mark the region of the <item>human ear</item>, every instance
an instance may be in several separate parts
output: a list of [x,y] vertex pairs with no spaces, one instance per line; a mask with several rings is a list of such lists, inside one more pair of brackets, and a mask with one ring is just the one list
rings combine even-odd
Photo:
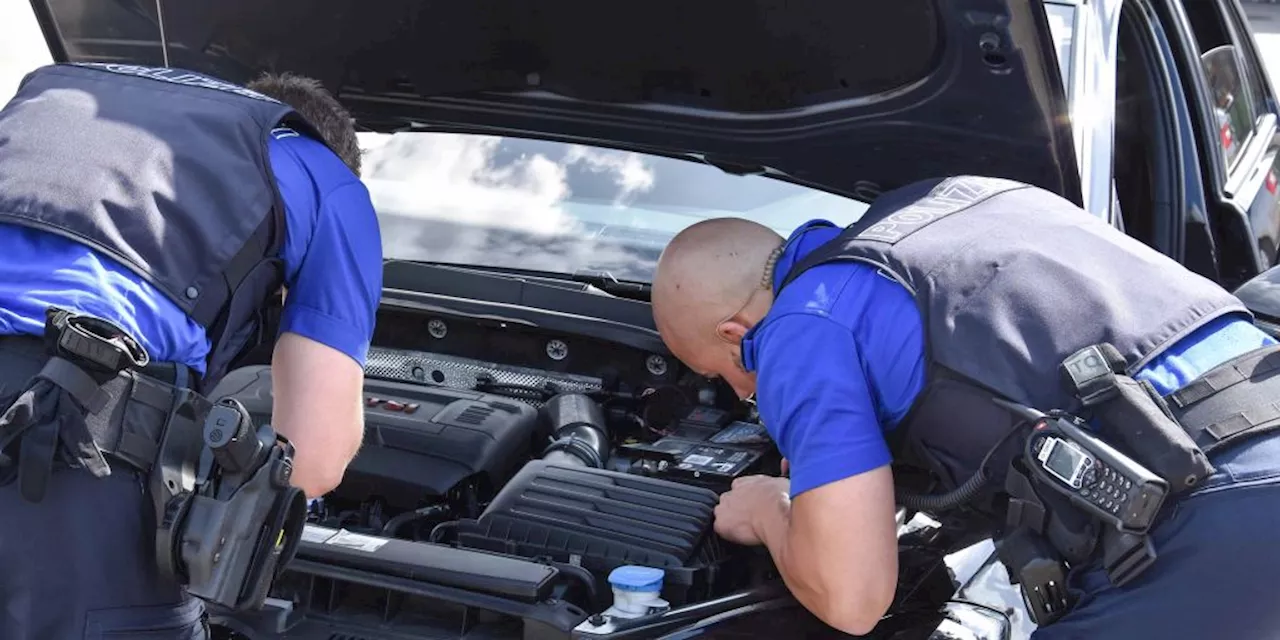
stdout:
[[736,320],[731,319],[722,322],[717,325],[716,330],[717,336],[723,341],[732,344],[739,344],[749,329],[750,328]]

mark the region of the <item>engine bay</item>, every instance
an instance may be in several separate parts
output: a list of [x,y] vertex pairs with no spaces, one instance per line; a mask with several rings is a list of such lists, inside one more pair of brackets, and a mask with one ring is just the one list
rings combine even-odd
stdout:
[[[364,370],[364,444],[336,489],[312,501],[296,555],[276,578],[264,609],[253,612],[209,611],[218,640],[465,638],[469,640],[616,640],[696,633],[708,638],[756,637],[846,638],[802,607],[787,589],[766,548],[731,544],[713,532],[715,506],[736,478],[752,474],[781,475],[781,456],[751,403],[739,400],[726,383],[699,376],[670,355],[656,333],[648,303],[606,293],[582,282],[419,263],[387,263],[383,296]],[[981,541],[962,524],[898,508],[899,575],[896,600],[870,638],[932,638],[947,625],[975,628],[962,618],[991,616],[950,601],[968,579],[1001,579]],[[250,351],[208,396],[237,398],[260,425],[272,419],[271,375],[268,350]],[[911,481],[895,470],[895,482]]]
[[[717,597],[769,579],[774,568],[766,551],[723,542],[712,530],[714,506],[735,478],[754,473],[779,474],[781,458],[750,405],[699,376],[686,372],[669,356],[601,341],[489,324],[383,310],[365,369],[363,445],[338,488],[311,503],[300,558],[316,545],[337,546],[344,553],[379,550],[379,571],[405,572],[461,587],[542,598],[550,594],[589,617],[610,607],[611,574],[625,566],[660,570],[662,604],[675,607]],[[270,421],[272,396],[269,364],[232,370],[209,396],[239,399],[258,423]],[[440,550],[473,552],[468,570],[442,575]],[[482,570],[494,557],[519,558],[553,570],[558,577],[546,585],[529,563]],[[507,354],[500,362],[480,358],[492,350]],[[347,558],[364,567],[373,558]],[[510,578],[528,573],[529,582]]]

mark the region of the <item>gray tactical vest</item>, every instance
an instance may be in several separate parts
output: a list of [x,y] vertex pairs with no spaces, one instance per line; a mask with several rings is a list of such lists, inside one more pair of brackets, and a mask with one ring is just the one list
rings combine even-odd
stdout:
[[289,106],[250,90],[187,71],[116,64],[62,64],[43,67],[26,76],[14,98],[0,112],[0,222],[22,225],[69,237],[110,256],[153,285],[206,330],[212,345],[202,386],[211,388],[257,331],[259,313],[269,296],[279,290],[284,274],[278,257],[284,236],[282,208],[268,160],[267,146],[271,129],[284,124],[321,139]]
[[[1077,402],[1059,377],[1058,367],[1066,357],[1084,347],[1105,342],[1113,344],[1125,358],[1131,375],[1179,338],[1227,312],[1248,312],[1239,300],[1214,284],[1049,191],[1006,180],[977,177],[960,177],[916,183],[883,195],[859,221],[800,260],[785,276],[782,287],[813,266],[834,261],[859,261],[876,266],[911,290],[922,314],[928,370],[925,388],[891,438],[896,458],[928,468],[951,490],[972,476],[986,455],[1014,426],[1016,419],[990,400],[993,395],[1044,410],[1072,410]],[[1022,441],[1011,438],[986,465],[990,478],[1003,478],[1010,457]]]

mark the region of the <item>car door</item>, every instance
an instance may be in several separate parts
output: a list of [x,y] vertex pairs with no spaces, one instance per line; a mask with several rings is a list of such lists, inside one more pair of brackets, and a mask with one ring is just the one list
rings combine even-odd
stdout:
[[1221,283],[1231,289],[1276,264],[1278,240],[1280,236],[1280,198],[1276,182],[1280,172],[1280,140],[1277,136],[1277,110],[1274,94],[1249,27],[1237,2],[1230,0],[1183,0],[1169,3],[1165,26],[1187,67],[1181,70],[1189,106],[1197,118],[1200,160],[1214,232]]

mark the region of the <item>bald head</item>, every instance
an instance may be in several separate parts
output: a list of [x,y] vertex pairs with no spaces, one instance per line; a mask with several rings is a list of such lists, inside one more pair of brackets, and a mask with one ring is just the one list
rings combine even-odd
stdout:
[[680,232],[666,248],[659,259],[652,286],[652,301],[655,321],[667,344],[679,343],[687,345],[699,336],[712,339],[717,324],[740,310],[754,292],[761,288],[767,261],[784,239],[771,229],[755,222],[738,218],[716,218],[697,223]]

